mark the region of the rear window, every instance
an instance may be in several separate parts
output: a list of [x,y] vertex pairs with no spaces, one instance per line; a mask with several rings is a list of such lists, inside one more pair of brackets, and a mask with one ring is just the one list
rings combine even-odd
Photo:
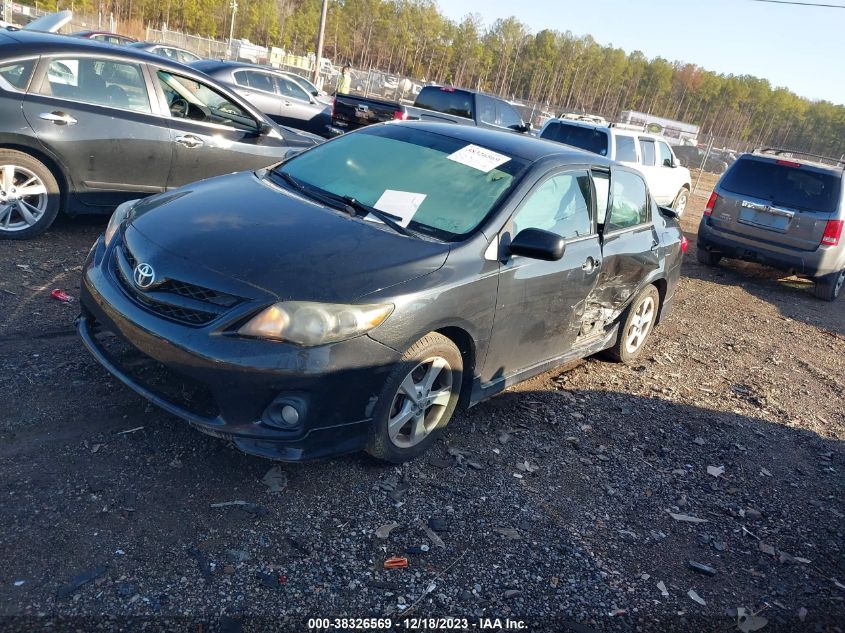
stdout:
[[633,137],[625,136],[616,136],[616,153],[615,160],[622,162],[629,162],[636,163],[637,159],[635,147],[635,140]]
[[548,124],[541,134],[542,138],[562,143],[604,156],[608,153],[609,136],[606,130],[557,122],[553,122]]
[[26,88],[29,78],[35,65],[35,60],[31,59],[0,65],[0,76],[15,88],[21,90]]
[[821,172],[806,168],[778,164],[774,162],[745,158],[737,160],[724,176],[720,185],[723,189],[740,195],[762,199],[770,202],[774,205],[832,213],[837,210],[841,186],[841,177],[833,174]]
[[415,107],[431,110],[465,118],[473,119],[473,94],[465,91],[447,88],[433,87],[424,87],[416,99]]

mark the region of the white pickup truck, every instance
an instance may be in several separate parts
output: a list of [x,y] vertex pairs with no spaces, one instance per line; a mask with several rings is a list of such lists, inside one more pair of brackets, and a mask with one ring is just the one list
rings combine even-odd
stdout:
[[681,166],[667,141],[662,137],[647,133],[629,126],[609,125],[587,121],[555,118],[547,121],[539,133],[541,138],[562,143],[605,156],[615,161],[634,167],[644,175],[651,194],[658,204],[673,208],[679,217],[685,212],[691,189],[690,170]]

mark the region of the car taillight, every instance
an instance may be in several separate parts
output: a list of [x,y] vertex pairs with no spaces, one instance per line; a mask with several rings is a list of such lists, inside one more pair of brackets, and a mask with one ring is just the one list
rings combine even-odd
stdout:
[[686,253],[688,249],[689,245],[689,241],[684,234],[683,236],[682,234],[680,242],[680,247],[681,253]]
[[712,192],[710,197],[705,207],[704,212],[704,216],[710,216],[715,206],[716,201],[718,200],[718,196],[716,192]]
[[843,229],[843,220],[829,220],[826,225],[821,241],[821,245],[834,246],[839,244]]
[[776,164],[789,167],[797,168],[801,167],[801,164],[795,162],[783,160],[778,160],[777,159]]
[[336,97],[334,97],[332,103],[332,109],[331,116],[333,120],[335,117],[336,101]]
[[393,115],[393,120],[408,120],[408,114],[407,112],[399,111],[395,111]]

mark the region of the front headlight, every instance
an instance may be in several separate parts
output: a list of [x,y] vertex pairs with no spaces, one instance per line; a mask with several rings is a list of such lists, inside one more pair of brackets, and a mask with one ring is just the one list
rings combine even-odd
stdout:
[[105,247],[109,245],[121,224],[124,220],[129,212],[139,200],[130,200],[119,205],[113,213],[107,225],[104,236],[104,241]]
[[290,301],[275,304],[263,310],[237,331],[242,335],[286,341],[304,346],[314,346],[346,340],[363,334],[377,327],[390,315],[394,308],[392,304],[351,305]]

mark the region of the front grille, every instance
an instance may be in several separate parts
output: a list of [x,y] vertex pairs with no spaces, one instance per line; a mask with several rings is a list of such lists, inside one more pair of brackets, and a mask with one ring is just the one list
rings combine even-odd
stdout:
[[169,279],[156,287],[156,290],[162,292],[170,292],[182,296],[197,300],[212,303],[224,307],[232,307],[240,302],[240,298],[224,293],[185,282]]
[[187,282],[173,279],[166,279],[147,291],[142,291],[135,286],[132,279],[132,273],[138,261],[124,243],[115,252],[114,265],[116,276],[127,296],[140,306],[164,318],[193,326],[206,325],[223,314],[227,310],[242,302],[242,298]]
[[220,413],[210,389],[206,384],[183,375],[171,369],[146,355],[120,337],[108,331],[101,331],[96,336],[99,347],[122,372],[133,381],[143,386],[165,400],[187,411],[206,418],[214,418]]
[[124,243],[121,248],[121,249],[131,270],[134,270],[137,264],[137,261],[134,256]]
[[216,318],[219,314],[186,308],[152,300],[148,295],[136,289],[133,283],[127,279],[122,269],[118,266],[117,276],[126,294],[139,305],[150,311],[162,317],[190,325],[199,326],[209,323]]

